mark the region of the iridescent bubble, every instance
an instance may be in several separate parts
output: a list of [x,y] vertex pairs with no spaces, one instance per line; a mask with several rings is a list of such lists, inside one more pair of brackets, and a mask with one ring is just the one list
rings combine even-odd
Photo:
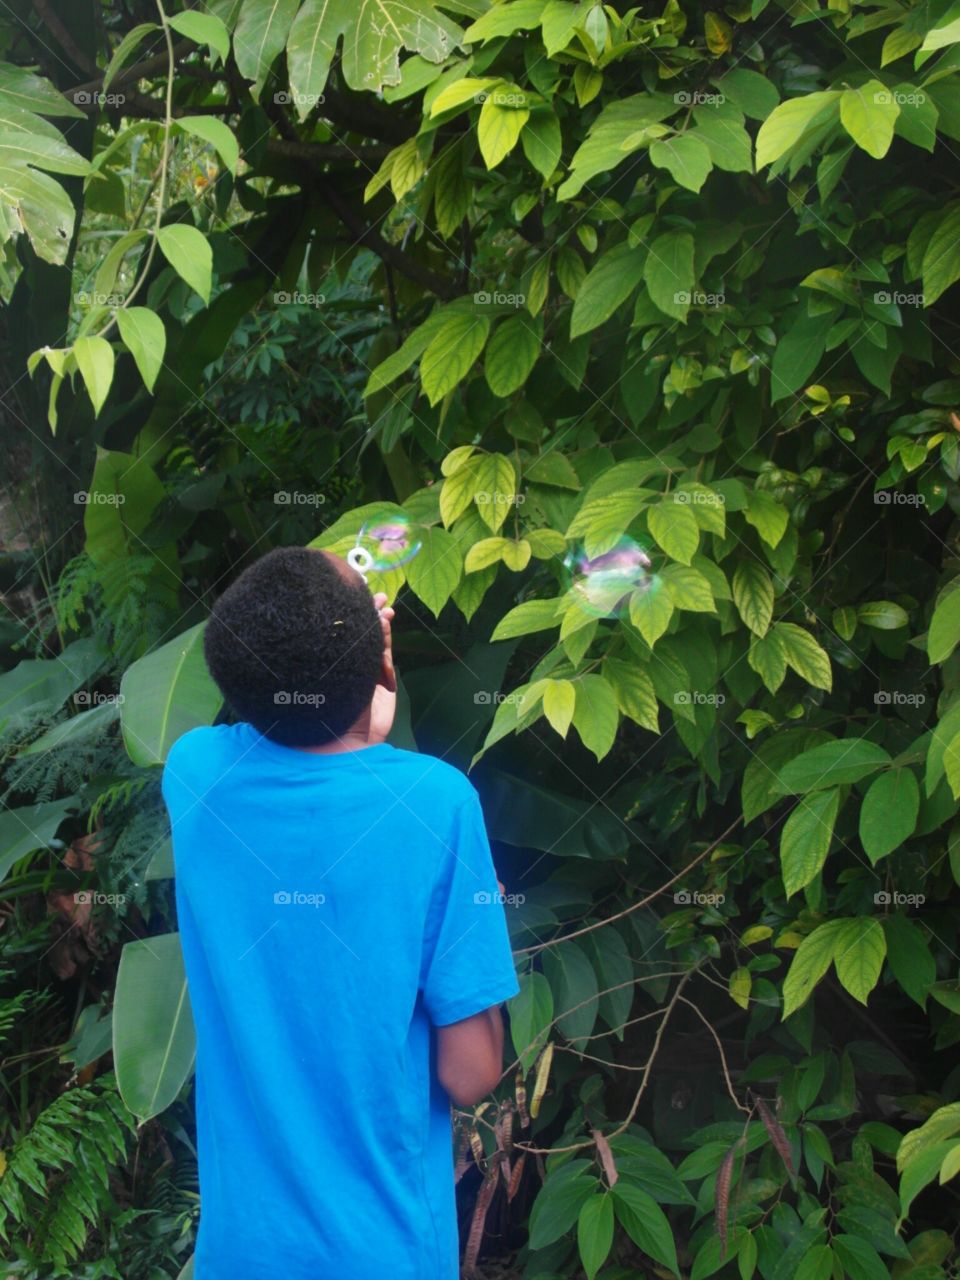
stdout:
[[642,547],[631,538],[624,536],[607,552],[590,558],[582,549],[569,553],[564,562],[571,574],[570,596],[586,611],[598,617],[613,617],[627,610],[630,595],[637,590],[647,591],[653,588],[655,579],[649,572],[651,561]]
[[413,523],[403,516],[391,516],[378,521],[369,522],[362,527],[358,534],[355,545],[347,555],[348,564],[363,573],[384,573],[405,566],[422,548],[422,538]]

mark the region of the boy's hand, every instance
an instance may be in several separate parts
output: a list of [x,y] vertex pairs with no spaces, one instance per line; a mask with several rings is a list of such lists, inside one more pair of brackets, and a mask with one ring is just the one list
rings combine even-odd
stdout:
[[373,598],[379,613],[383,640],[383,656],[380,681],[376,685],[370,708],[367,741],[371,744],[384,742],[389,734],[395,717],[397,690],[395,669],[393,665],[391,624],[395,615],[394,611],[387,603],[387,594],[378,592]]

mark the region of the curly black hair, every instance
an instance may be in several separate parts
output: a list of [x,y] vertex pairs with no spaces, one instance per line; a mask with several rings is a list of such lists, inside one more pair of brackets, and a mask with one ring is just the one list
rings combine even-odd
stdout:
[[320,746],[342,735],[369,705],[381,670],[383,639],[379,617],[369,590],[361,580],[347,575],[325,554],[301,546],[273,549],[243,571],[216,601],[204,634],[204,652],[209,670],[233,712],[271,740],[287,746]]

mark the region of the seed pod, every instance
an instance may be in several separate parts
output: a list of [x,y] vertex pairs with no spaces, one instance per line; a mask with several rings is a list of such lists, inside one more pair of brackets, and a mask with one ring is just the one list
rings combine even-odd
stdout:
[[517,1109],[520,1117],[521,1127],[525,1129],[529,1127],[530,1119],[527,1109],[527,1094],[522,1071],[517,1073],[515,1087],[515,1093],[517,1105]]
[[463,1276],[468,1277],[476,1274],[476,1264],[482,1240],[485,1221],[498,1179],[498,1172],[495,1163],[486,1176],[479,1192],[466,1246],[463,1263]]
[[509,1204],[515,1196],[519,1187],[527,1157],[525,1152],[520,1157],[513,1168],[509,1182],[507,1192],[507,1198]]
[[755,1097],[755,1103],[757,1110],[770,1138],[772,1144],[780,1155],[791,1179],[796,1176],[792,1160],[792,1155],[790,1143],[779,1121],[770,1110],[763,1098]]
[[537,1067],[534,1089],[530,1105],[530,1114],[533,1119],[538,1116],[541,1103],[545,1093],[554,1051],[554,1044],[551,1040],[544,1050]]
[[510,1153],[513,1149],[513,1110],[512,1105],[508,1101],[504,1106],[501,1125],[502,1130],[501,1137],[501,1144],[505,1152]]
[[478,1166],[482,1165],[484,1158],[484,1151],[483,1144],[476,1126],[474,1125],[471,1130],[469,1136],[469,1142],[475,1160]]

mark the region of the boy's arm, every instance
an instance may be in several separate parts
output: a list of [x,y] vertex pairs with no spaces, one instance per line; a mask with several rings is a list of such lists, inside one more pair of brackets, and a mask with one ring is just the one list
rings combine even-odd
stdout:
[[495,1089],[501,1077],[503,1053],[503,1025],[500,1006],[496,1005],[461,1021],[437,1027],[437,1068],[438,1078],[453,1102],[459,1106],[472,1106]]

